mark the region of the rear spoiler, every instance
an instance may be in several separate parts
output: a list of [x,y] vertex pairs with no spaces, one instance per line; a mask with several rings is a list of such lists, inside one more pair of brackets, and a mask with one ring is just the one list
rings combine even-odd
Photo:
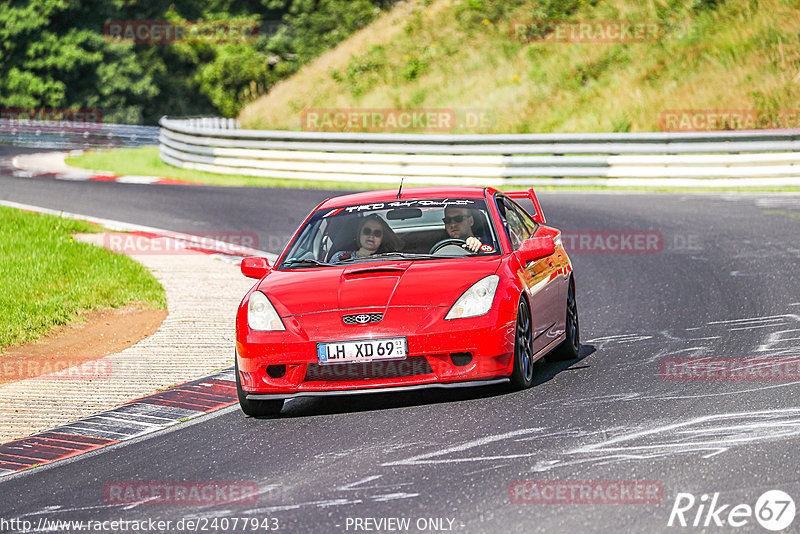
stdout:
[[528,198],[532,201],[535,212],[530,214],[534,221],[541,224],[545,224],[546,220],[536,195],[533,188],[530,188],[526,191],[510,191],[502,192],[507,196],[513,199],[524,198]]

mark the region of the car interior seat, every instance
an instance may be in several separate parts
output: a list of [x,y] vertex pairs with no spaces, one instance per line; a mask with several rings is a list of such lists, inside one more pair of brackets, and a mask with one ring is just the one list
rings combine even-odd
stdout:
[[474,223],[472,227],[473,235],[478,236],[492,237],[492,234],[489,228],[488,222],[486,221],[486,217],[483,211],[479,210],[470,210],[473,216]]
[[329,261],[334,254],[342,250],[355,250],[359,248],[358,244],[357,233],[360,217],[355,216],[341,222],[338,229],[331,229],[330,233],[333,234],[333,238],[331,247],[326,256],[325,261]]

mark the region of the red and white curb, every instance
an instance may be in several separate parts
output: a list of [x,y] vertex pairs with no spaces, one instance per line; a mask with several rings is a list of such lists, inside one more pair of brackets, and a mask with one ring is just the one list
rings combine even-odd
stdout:
[[[187,420],[236,403],[237,399],[233,369],[227,369],[131,401],[120,399],[124,404],[67,422],[48,430],[0,444],[0,477],[13,474],[29,468],[82,454],[99,448],[161,430]],[[258,250],[162,229],[66,212],[7,201],[0,201],[0,205],[36,213],[42,213],[94,223],[112,230],[128,232],[146,239],[179,243],[194,251],[218,258],[235,265],[246,255],[268,256],[274,262],[275,255]],[[188,379],[181,376],[176,382]]]
[[0,445],[0,478],[23,470],[79,455],[96,449],[152,433],[234,404],[238,402],[233,367],[129,402],[125,404],[31,436]]
[[[58,180],[75,181],[112,182],[131,184],[164,185],[203,185],[202,183],[161,177],[140,175],[115,175],[106,173],[80,172],[71,171],[67,172],[53,172],[29,169],[20,163],[19,155],[11,159],[12,170],[10,169],[11,174],[16,177],[27,178],[49,178]],[[79,155],[83,151],[74,151],[72,152],[64,152],[63,155]]]

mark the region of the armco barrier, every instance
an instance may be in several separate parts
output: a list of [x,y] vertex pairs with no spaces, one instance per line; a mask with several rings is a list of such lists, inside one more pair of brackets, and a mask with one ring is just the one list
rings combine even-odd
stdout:
[[238,128],[238,123],[230,119],[199,119],[179,120],[163,117],[160,122],[160,154],[163,161],[174,166],[217,173],[295,179],[398,183],[402,177],[407,184],[518,185],[560,184],[717,186],[727,185],[768,187],[786,185],[800,185],[800,130],[719,132],[475,135],[342,133],[249,130]]
[[0,143],[22,146],[63,149],[137,147],[158,144],[158,128],[154,126],[143,126],[105,123],[73,124],[61,124],[35,120],[23,121],[0,118]]

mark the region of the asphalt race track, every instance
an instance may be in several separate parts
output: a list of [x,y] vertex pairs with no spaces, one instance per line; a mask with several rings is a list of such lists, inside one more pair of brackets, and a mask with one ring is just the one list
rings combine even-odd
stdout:
[[[549,223],[571,234],[579,250],[581,235],[590,236],[582,250],[571,253],[575,268],[582,341],[581,360],[559,364],[538,363],[535,387],[515,394],[498,389],[292,400],[277,419],[248,419],[234,406],[159,433],[8,477],[0,481],[0,519],[42,520],[172,520],[171,533],[179,520],[201,519],[209,532],[265,532],[268,528],[289,533],[397,531],[386,518],[409,519],[409,532],[765,532],[751,515],[739,529],[728,524],[730,510],[741,503],[754,507],[762,493],[779,488],[800,503],[800,384],[797,375],[711,381],[664,374],[668,362],[687,357],[776,359],[800,353],[800,196],[759,194],[605,194],[541,192],[540,199]],[[0,199],[193,233],[243,231],[258,233],[262,250],[277,251],[302,218],[322,199],[337,192],[87,183],[18,178],[0,175]],[[257,484],[258,496],[254,504],[161,505],[108,502],[107,486],[140,482],[237,482]],[[534,503],[532,488],[552,488],[555,481],[623,481],[659,490],[652,499],[632,498],[632,503],[582,503],[579,497],[557,498],[555,503]],[[660,234],[658,247],[638,253],[600,253],[595,239],[632,232]],[[697,503],[683,514],[689,527],[667,526],[679,493],[694,495]],[[258,530],[233,529],[233,518],[258,519]],[[713,518],[705,513],[713,499],[726,509]],[[514,485],[519,481],[540,481],[538,485]],[[788,529],[797,532],[800,517]],[[715,527],[716,516],[727,524]]]

